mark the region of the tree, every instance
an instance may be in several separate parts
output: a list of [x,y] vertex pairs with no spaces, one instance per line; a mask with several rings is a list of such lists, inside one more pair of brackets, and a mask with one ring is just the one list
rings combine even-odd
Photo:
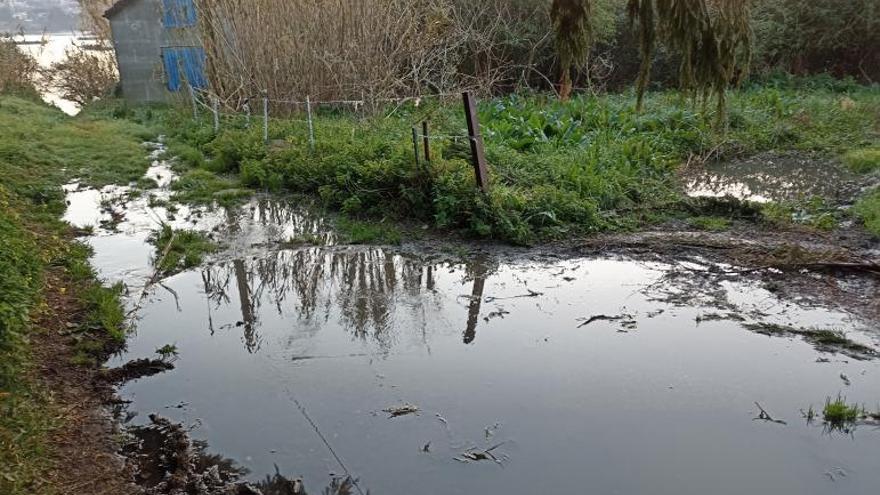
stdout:
[[680,58],[679,77],[681,87],[705,101],[713,95],[717,98],[717,113],[720,124],[726,120],[726,89],[731,83],[744,77],[751,59],[752,31],[750,21],[750,0],[630,0],[628,9],[631,23],[638,26],[642,60],[637,85],[637,109],[642,110],[644,94],[647,89],[655,47],[658,40],[663,42]]
[[592,28],[590,20],[591,10],[590,0],[553,0],[550,13],[554,28],[561,73],[559,94],[562,101],[568,100],[572,91],[572,81],[571,72],[574,67],[587,63],[592,42]]

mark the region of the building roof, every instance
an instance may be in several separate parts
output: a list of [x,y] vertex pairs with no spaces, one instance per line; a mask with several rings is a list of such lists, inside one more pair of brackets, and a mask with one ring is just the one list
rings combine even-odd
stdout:
[[118,0],[109,8],[104,12],[103,16],[108,19],[118,13],[122,10],[127,6],[136,0]]

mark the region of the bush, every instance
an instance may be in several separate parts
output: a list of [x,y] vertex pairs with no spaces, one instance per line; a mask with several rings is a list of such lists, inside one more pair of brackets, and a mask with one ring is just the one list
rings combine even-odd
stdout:
[[118,72],[114,58],[105,52],[94,52],[75,47],[66,49],[63,59],[44,71],[45,84],[56,92],[64,99],[75,102],[81,106],[85,106],[112,93],[118,81]]
[[39,74],[39,65],[35,59],[21,51],[11,37],[0,35],[0,82],[0,92],[25,93],[31,95],[37,95],[36,85]]

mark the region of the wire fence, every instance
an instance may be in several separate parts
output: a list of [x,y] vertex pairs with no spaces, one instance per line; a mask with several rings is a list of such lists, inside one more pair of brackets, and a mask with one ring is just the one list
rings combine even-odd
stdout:
[[[340,99],[316,100],[311,98],[273,97],[267,94],[255,95],[240,100],[233,105],[224,102],[213,92],[189,87],[194,121],[201,122],[203,114],[210,118],[215,133],[220,133],[223,128],[249,129],[256,125],[261,125],[263,143],[267,146],[273,145],[273,138],[287,141],[291,136],[283,133],[290,131],[290,127],[282,124],[298,123],[304,125],[310,151],[315,152],[318,139],[316,113],[323,108],[347,111],[361,119],[382,110],[389,119],[404,105],[410,104],[419,109],[425,102],[434,101],[440,102],[455,97],[461,98],[467,130],[467,134],[443,133],[432,133],[430,129],[430,114],[421,116],[410,124],[411,128],[389,136],[402,142],[412,139],[414,163],[431,162],[433,158],[431,147],[432,142],[443,141],[458,144],[464,142],[469,144],[477,183],[484,192],[488,191],[488,179],[482,135],[476,108],[476,100],[470,92],[456,93],[443,93],[393,98],[361,99]],[[251,103],[260,103],[260,113],[255,117]],[[277,110],[277,116],[273,116],[272,111]],[[272,129],[273,119],[277,125]],[[354,138],[354,126],[351,131]]]

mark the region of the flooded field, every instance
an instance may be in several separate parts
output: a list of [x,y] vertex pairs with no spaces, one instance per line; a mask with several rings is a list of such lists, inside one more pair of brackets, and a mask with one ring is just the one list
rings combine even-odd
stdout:
[[[869,355],[880,343],[876,328],[848,314],[780,298],[753,282],[694,283],[702,272],[735,269],[710,265],[640,262],[616,257],[566,258],[524,251],[511,254],[485,250],[334,246],[331,226],[304,206],[262,197],[236,209],[181,208],[175,213],[150,206],[149,194],[167,197],[172,171],[158,159],[150,170],[160,189],[125,200],[126,188],[98,192],[69,187],[69,222],[97,226],[87,241],[95,248],[95,264],[106,280],[142,289],[152,273],[153,247],[144,242],[161,221],[213,233],[225,246],[209,263],[153,285],[141,309],[127,350],[109,365],[155,356],[156,350],[170,344],[178,350],[174,371],[128,383],[121,390],[131,426],[146,425],[152,412],[183,424],[208,451],[247,470],[246,478],[256,482],[278,473],[301,479],[309,493],[319,493],[335,479],[354,478],[350,494],[497,493],[743,494],[871,494],[879,484],[880,432],[870,420],[839,430],[822,423],[825,399],[841,396],[872,411],[880,410],[880,364]],[[831,329],[845,333],[850,343],[835,348],[812,332]],[[290,248],[283,242],[306,232],[327,245]]]

